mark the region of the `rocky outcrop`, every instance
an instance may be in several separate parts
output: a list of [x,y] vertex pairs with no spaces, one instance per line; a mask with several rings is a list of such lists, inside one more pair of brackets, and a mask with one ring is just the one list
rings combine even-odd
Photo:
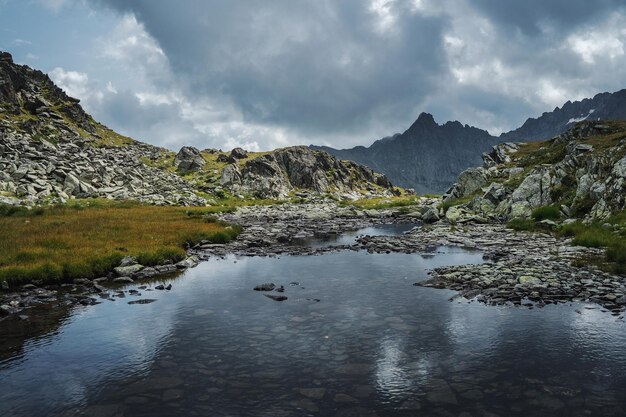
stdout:
[[266,155],[248,161],[240,171],[236,164],[230,164],[223,169],[221,181],[222,185],[229,187],[233,193],[240,193],[249,194],[259,198],[286,198],[292,191],[301,190],[308,190],[317,193],[330,193],[355,198],[370,195],[391,195],[393,191],[391,183],[383,176],[353,162],[339,160],[325,152],[311,150],[307,147],[297,146],[278,150]]
[[[485,154],[483,167],[465,171],[443,197],[444,202],[463,197],[474,197],[465,207],[487,214],[491,217],[505,220],[522,217],[529,217],[533,209],[549,205],[557,206],[566,217],[581,217],[587,220],[602,220],[626,208],[626,122],[580,122],[564,133],[548,141],[532,144],[518,144],[508,143],[496,146],[490,153]],[[484,178],[484,186],[476,187],[476,178]]]

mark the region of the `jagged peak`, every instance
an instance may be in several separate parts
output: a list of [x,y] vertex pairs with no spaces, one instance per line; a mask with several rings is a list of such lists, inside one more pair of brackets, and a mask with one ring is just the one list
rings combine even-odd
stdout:
[[439,125],[436,123],[432,114],[424,112],[421,112],[417,119],[409,129],[410,130],[416,127],[435,127]]

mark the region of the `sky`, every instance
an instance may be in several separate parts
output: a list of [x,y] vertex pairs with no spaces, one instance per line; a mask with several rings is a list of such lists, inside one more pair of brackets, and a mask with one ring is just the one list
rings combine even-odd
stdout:
[[343,148],[371,144],[374,140],[406,130],[422,111],[431,113],[440,124],[452,119],[499,134],[518,127],[529,117],[536,117],[564,103],[626,88],[626,0],[174,0],[0,0],[0,50],[11,52],[15,61],[44,71],[70,95],[80,99],[84,108],[102,123],[133,138],[175,150],[184,145],[228,150],[238,145],[253,151],[309,143]]

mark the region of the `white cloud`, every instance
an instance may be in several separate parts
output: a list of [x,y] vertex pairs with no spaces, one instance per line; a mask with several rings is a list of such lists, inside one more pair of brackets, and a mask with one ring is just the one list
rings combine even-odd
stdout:
[[13,44],[16,46],[32,45],[32,41],[27,40],[18,38],[13,41]]
[[56,67],[48,74],[54,82],[70,96],[87,99],[92,95],[92,89],[89,83],[88,75],[84,73],[73,71],[67,71],[60,67]]
[[607,59],[611,61],[624,57],[624,43],[626,40],[626,18],[618,13],[614,13],[605,24],[590,29],[586,28],[573,34],[568,38],[567,42],[572,51],[579,55],[586,64],[594,64],[598,60]]

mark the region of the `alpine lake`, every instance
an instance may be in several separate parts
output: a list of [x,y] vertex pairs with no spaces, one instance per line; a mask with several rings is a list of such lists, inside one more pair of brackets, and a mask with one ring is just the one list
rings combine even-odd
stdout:
[[[212,258],[181,274],[113,288],[115,296],[101,298],[99,305],[69,307],[30,321],[6,320],[0,323],[0,416],[325,416],[626,416],[626,331],[624,323],[592,304],[567,303],[531,309],[508,306],[490,306],[456,297],[453,291],[413,286],[437,266],[485,263],[482,253],[441,246],[431,254],[371,253],[364,251],[335,251],[316,256],[239,257]],[[346,244],[361,234],[395,234],[404,232],[407,226],[382,226],[341,235],[332,241],[306,241],[306,245]],[[254,286],[270,282],[284,287],[284,293],[253,291]],[[158,284],[173,286],[170,291],[153,290]],[[280,303],[264,295],[287,296]]]

